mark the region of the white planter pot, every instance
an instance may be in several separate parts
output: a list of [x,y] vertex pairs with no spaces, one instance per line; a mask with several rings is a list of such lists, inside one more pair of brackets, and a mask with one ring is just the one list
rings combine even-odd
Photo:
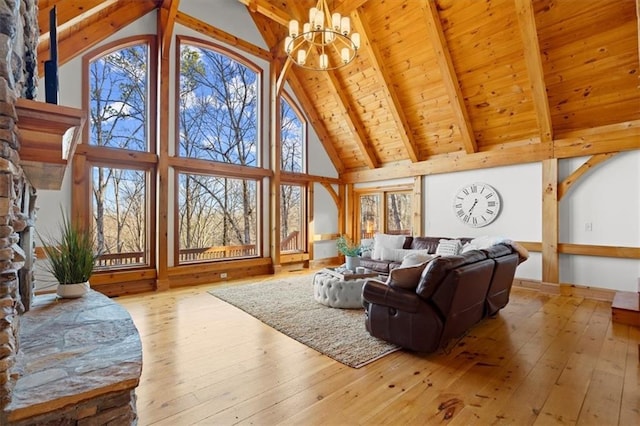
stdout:
[[90,285],[88,281],[87,282],[74,284],[58,284],[57,291],[58,297],[63,298],[78,298],[83,296],[90,290]]
[[358,267],[360,263],[359,261],[359,257],[355,256],[345,256],[346,262],[346,268],[350,270],[355,273],[356,272],[356,268]]

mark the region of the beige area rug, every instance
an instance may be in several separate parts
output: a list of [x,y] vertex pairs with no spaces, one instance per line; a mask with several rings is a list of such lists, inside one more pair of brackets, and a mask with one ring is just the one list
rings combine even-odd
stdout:
[[216,288],[209,291],[210,294],[239,308],[284,334],[350,367],[359,368],[399,349],[397,346],[373,337],[366,331],[364,321],[364,309],[338,309],[325,306],[315,301],[313,297],[313,274],[257,283]]

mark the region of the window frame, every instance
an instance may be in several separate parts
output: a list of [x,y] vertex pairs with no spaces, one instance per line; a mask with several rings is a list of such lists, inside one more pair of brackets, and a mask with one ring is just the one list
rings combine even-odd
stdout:
[[224,55],[250,69],[256,73],[257,89],[256,133],[257,137],[256,144],[256,166],[242,165],[238,167],[255,168],[262,168],[265,163],[263,152],[263,98],[264,82],[263,69],[245,57],[222,45],[209,41],[190,36],[176,35],[175,62],[175,66],[176,70],[175,75],[174,107],[174,135],[173,156],[177,158],[200,161],[217,164],[223,164],[228,165],[233,164],[213,160],[188,157],[184,157],[180,155],[180,116],[179,112],[180,108],[179,91],[180,86],[181,46],[184,44],[192,45],[199,48],[211,50],[219,54]]
[[[355,201],[355,211],[358,214],[354,218],[354,224],[355,234],[358,240],[363,239],[363,224],[361,221],[361,196],[367,196],[376,195],[380,197],[380,201],[377,213],[379,220],[380,229],[373,231],[374,235],[376,232],[389,233],[388,226],[388,220],[387,215],[388,205],[387,198],[389,194],[398,193],[407,194],[411,196],[412,215],[414,215],[415,197],[414,189],[412,185],[399,185],[397,186],[354,189]],[[397,235],[413,235],[413,224],[411,223],[411,228],[407,234],[401,234],[397,233]],[[366,237],[373,238],[373,235]]]
[[[129,270],[156,269],[156,215],[157,209],[156,196],[156,183],[158,160],[157,153],[157,80],[158,60],[155,35],[137,35],[113,41],[91,51],[82,56],[82,106],[86,114],[85,123],[82,132],[82,139],[77,145],[72,164],[72,170],[74,182],[72,186],[72,221],[80,226],[89,227],[93,222],[93,178],[92,171],[94,167],[107,167],[124,169],[139,170],[145,173],[146,188],[145,201],[146,205],[145,218],[146,233],[145,264],[123,265],[97,269],[94,275],[109,274],[115,270],[120,271]],[[93,145],[89,145],[90,131],[90,86],[89,67],[94,60],[122,49],[141,44],[147,45],[148,76],[147,85],[146,123],[147,151],[141,151]]]

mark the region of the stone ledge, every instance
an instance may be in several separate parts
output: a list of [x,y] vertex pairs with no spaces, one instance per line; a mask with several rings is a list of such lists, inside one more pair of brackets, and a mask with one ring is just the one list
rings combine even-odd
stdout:
[[60,410],[117,392],[132,390],[138,385],[142,367],[142,348],[138,332],[128,312],[115,302],[98,292],[91,291],[85,297],[77,299],[58,299],[53,295],[43,295],[36,297],[31,310],[20,318],[20,352],[14,371],[19,377],[11,395],[11,400],[4,410],[5,420],[11,423]]

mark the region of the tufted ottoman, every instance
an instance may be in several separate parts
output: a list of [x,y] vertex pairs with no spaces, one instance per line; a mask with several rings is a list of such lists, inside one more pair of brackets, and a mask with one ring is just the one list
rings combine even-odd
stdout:
[[377,276],[377,274],[343,275],[328,269],[325,269],[314,274],[313,283],[314,299],[321,304],[334,308],[362,308],[362,287],[368,278]]

